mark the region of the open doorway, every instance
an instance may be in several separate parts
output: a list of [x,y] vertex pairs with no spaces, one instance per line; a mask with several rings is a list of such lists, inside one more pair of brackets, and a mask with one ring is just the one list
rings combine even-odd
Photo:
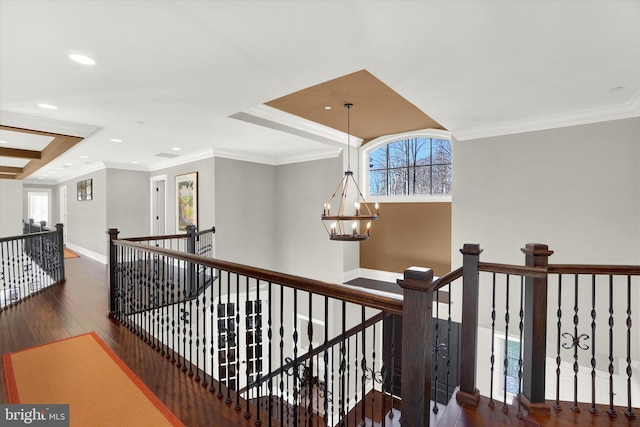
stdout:
[[166,175],[161,175],[159,176],[151,177],[151,232],[153,236],[166,235]]

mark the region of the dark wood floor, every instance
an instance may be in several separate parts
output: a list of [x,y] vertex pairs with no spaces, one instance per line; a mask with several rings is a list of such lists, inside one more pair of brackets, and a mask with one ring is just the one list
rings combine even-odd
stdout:
[[[186,426],[255,426],[255,419],[244,419],[244,410],[237,412],[232,404],[227,404],[183,373],[128,330],[113,323],[107,317],[107,271],[104,265],[84,257],[65,260],[67,282],[33,297],[26,301],[11,308],[0,312],[0,354],[11,352],[87,332],[95,331],[133,371]],[[450,403],[449,407],[432,418],[440,426],[540,426],[640,426],[640,419],[629,420],[621,411],[617,418],[610,419],[603,408],[599,416],[592,416],[586,408],[578,415],[567,409],[547,415],[523,419],[516,418],[514,409],[505,415],[498,407],[491,410],[483,399],[477,408]],[[4,369],[0,369],[0,403],[7,403]]]
[[[124,327],[119,327],[107,318],[107,271],[104,265],[85,257],[65,259],[67,282],[35,296],[15,306],[0,312],[0,354],[11,352],[88,332],[95,331],[133,371],[186,426],[255,426],[254,419],[245,419],[244,410],[237,412],[233,404],[229,405],[186,375]],[[8,403],[4,371],[0,368],[0,403]]]

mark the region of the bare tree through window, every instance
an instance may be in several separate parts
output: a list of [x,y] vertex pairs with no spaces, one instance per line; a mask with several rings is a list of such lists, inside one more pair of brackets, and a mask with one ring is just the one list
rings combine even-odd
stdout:
[[371,152],[369,159],[369,195],[376,196],[430,195],[437,194],[443,195],[451,194],[452,183],[451,164],[451,145],[449,140],[432,138],[409,138],[392,142]]

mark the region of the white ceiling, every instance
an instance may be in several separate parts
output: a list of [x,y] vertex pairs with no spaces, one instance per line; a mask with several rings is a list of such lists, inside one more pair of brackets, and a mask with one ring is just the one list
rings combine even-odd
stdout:
[[[118,1],[0,0],[0,124],[54,130],[89,136],[66,153],[28,178],[58,182],[102,164],[154,171],[166,164],[214,154],[276,164],[337,154],[335,144],[324,143],[325,137],[311,138],[304,131],[282,132],[292,126],[259,126],[274,119],[235,120],[260,110],[265,102],[364,68],[449,130],[458,140],[640,115],[640,1],[169,1]],[[95,58],[94,66],[80,66],[66,56],[75,51]],[[180,154],[182,159],[157,158],[156,153]],[[58,105],[57,111],[40,109],[38,103]]]

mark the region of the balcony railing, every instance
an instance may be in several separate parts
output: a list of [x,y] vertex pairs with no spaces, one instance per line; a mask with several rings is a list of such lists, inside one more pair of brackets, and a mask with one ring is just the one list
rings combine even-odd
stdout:
[[[550,250],[544,245],[526,245],[524,266],[481,262],[479,245],[464,245],[463,266],[442,277],[434,278],[430,269],[409,268],[397,282],[404,295],[394,295],[288,275],[117,238],[117,230],[111,230],[110,246],[111,315],[204,387],[258,423],[267,422],[271,425],[358,425],[372,422],[390,426],[402,415],[402,425],[423,426],[446,405],[454,391],[457,401],[477,405],[481,394],[488,397],[489,405],[522,416],[536,412],[585,409],[600,417],[635,419],[640,391],[634,375],[640,351],[632,309],[640,298],[640,266],[549,265]],[[605,403],[608,409],[597,415],[596,405]]]
[[0,310],[5,309],[53,285],[65,282],[63,243],[62,236],[63,224],[57,224],[55,229],[48,229],[45,222],[36,225],[32,219],[29,223],[23,222],[24,235],[0,238]]

